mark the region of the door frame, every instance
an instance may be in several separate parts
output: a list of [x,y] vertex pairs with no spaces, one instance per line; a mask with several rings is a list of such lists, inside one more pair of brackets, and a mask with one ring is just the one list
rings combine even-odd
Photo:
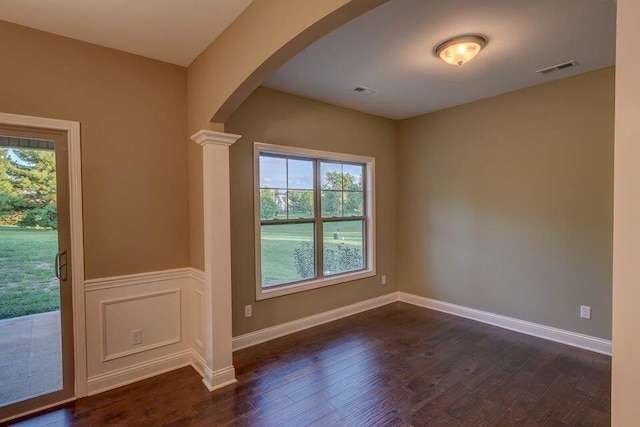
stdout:
[[[87,372],[84,283],[84,254],[83,231],[82,192],[80,130],[80,122],[45,118],[5,113],[0,112],[0,124],[61,131],[67,132],[68,151],[70,222],[71,246],[72,291],[74,369],[75,373],[74,384],[74,399],[87,396]],[[17,415],[18,416],[45,409],[45,407]],[[54,406],[62,402],[49,406]]]

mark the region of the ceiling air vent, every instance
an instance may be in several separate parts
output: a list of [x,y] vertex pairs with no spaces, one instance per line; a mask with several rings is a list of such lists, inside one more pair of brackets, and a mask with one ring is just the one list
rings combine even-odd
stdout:
[[359,86],[353,89],[353,90],[357,92],[361,93],[365,95],[370,95],[376,93],[376,90],[367,87],[361,86]]
[[571,61],[565,62],[541,69],[536,71],[538,74],[543,75],[553,72],[576,66],[579,64],[574,60]]

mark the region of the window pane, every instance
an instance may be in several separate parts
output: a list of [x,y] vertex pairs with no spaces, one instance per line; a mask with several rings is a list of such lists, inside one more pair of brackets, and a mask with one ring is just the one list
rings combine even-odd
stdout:
[[261,154],[259,167],[260,171],[260,188],[287,188],[286,169],[286,159],[267,156],[262,156]]
[[306,160],[288,159],[288,189],[305,189],[312,190],[314,187],[314,172],[313,161]]
[[294,282],[315,277],[315,228],[313,223],[302,223],[304,224],[261,225],[261,264],[262,286],[266,288],[286,283]]
[[356,220],[352,221],[324,221],[323,234],[324,255],[323,262],[325,275],[330,275],[363,269],[365,266],[364,256],[363,225],[363,220]]
[[343,189],[347,191],[362,191],[363,187],[363,183],[362,179],[363,173],[363,166],[359,165],[354,165],[344,164],[343,167]]
[[278,189],[262,189],[260,192],[260,217],[262,220],[283,219],[287,219],[287,203],[286,190]]
[[363,192],[344,192],[343,195],[344,216],[363,216]]
[[323,190],[342,190],[342,165],[338,163],[333,163],[321,162],[321,185]]
[[322,191],[321,195],[322,217],[342,217],[342,191]]
[[314,218],[314,204],[313,191],[289,190],[288,194],[289,212],[289,219],[304,218]]

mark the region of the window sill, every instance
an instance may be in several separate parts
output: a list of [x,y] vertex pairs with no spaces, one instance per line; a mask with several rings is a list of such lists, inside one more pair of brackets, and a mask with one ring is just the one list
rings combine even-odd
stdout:
[[256,300],[259,301],[291,294],[349,282],[375,276],[376,274],[375,270],[369,269],[370,270],[365,270],[328,277],[321,278],[294,284],[277,286],[272,289],[258,288],[256,295]]

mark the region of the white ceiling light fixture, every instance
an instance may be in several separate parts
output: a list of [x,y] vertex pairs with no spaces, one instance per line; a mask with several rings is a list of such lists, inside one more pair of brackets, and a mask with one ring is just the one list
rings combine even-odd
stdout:
[[474,58],[487,44],[488,40],[485,36],[474,34],[470,35],[463,35],[450,38],[438,44],[434,50],[434,54],[448,64],[460,66]]

